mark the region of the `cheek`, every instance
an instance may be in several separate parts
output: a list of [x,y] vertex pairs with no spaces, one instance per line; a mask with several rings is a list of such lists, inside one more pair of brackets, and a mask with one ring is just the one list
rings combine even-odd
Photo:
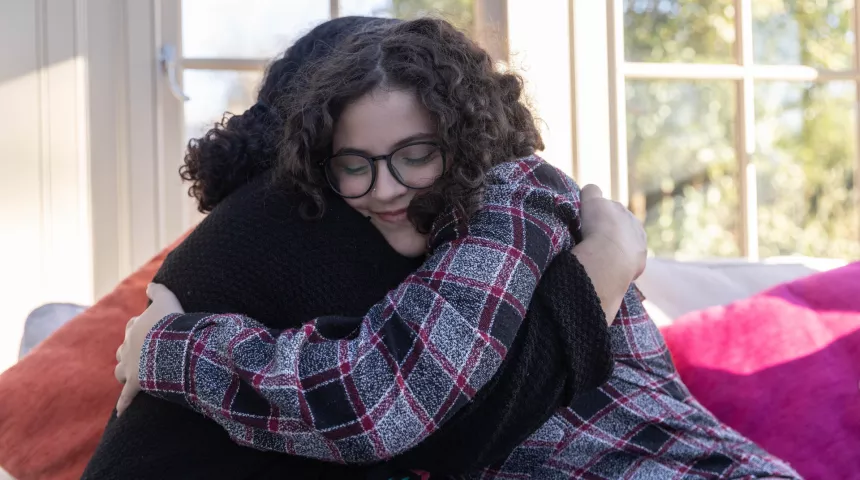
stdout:
[[368,209],[367,208],[367,202],[366,200],[367,196],[354,199],[344,199],[345,202],[352,208],[360,212],[361,213],[366,214]]

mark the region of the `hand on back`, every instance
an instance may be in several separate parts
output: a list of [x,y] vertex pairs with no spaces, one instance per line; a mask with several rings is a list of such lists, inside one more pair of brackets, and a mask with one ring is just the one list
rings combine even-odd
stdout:
[[624,274],[629,275],[631,282],[640,276],[645,268],[647,256],[647,237],[642,224],[625,206],[618,202],[603,197],[602,191],[595,185],[590,184],[585,186],[581,191],[581,226],[583,238],[583,242],[591,242],[613,250],[623,260],[620,264],[625,268]]
[[168,315],[175,313],[184,313],[181,305],[173,293],[161,284],[150,284],[146,291],[148,298],[153,301],[140,316],[131,318],[126,326],[125,338],[123,343],[117,350],[116,355],[117,365],[115,369],[115,378],[124,385],[116,406],[118,417],[128,407],[133,399],[141,390],[139,383],[139,365],[142,347],[149,332],[155,324]]

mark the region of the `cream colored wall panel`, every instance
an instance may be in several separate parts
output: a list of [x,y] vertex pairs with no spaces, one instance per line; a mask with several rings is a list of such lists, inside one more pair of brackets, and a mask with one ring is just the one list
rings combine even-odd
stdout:
[[131,210],[124,195],[126,189],[119,179],[121,169],[125,173],[124,155],[126,130],[117,128],[126,109],[124,101],[124,44],[121,40],[123,35],[123,2],[111,0],[87,0],[86,16],[87,68],[88,124],[90,132],[89,150],[90,162],[90,187],[92,234],[92,246],[94,253],[93,279],[95,293],[97,297],[109,291],[124,274],[132,269],[127,226]]
[[159,126],[158,82],[162,81],[157,60],[158,46],[156,16],[160,1],[124,0],[87,0],[86,17],[87,31],[90,174],[91,184],[95,292],[96,298],[110,291],[116,283],[147,261],[167,243],[176,238],[164,238],[164,200],[160,181],[163,143]]
[[44,232],[47,243],[43,258],[46,269],[42,292],[46,301],[88,303],[92,301],[92,254],[90,233],[89,194],[85,78],[79,74],[86,66],[86,61],[80,54],[80,47],[77,35],[76,2],[72,0],[51,0],[43,3],[45,16],[43,24],[44,58],[41,74],[44,87],[42,123],[45,127],[42,133],[45,148],[43,152],[43,214],[48,230]]
[[3,111],[0,132],[0,148],[3,152],[0,180],[0,272],[0,304],[4,304],[4,314],[0,322],[0,372],[14,362],[25,316],[39,301],[43,268],[41,260],[43,240],[42,207],[42,142],[40,61],[37,25],[37,10],[31,0],[7,0],[0,3],[0,45],[15,47],[0,49],[0,107]]
[[39,305],[50,301],[85,303],[92,302],[90,229],[86,141],[85,103],[81,73],[83,66],[77,50],[79,45],[75,22],[76,2],[72,0],[6,0],[0,3],[0,43],[5,46],[0,52],[0,105],[4,112],[0,134],[0,147],[4,153],[3,174],[0,178],[0,268],[4,273],[0,282],[0,296],[5,312],[0,324],[0,371],[16,361],[24,321],[28,313]]
[[156,129],[156,88],[155,83],[158,78],[156,47],[153,24],[154,20],[153,2],[130,0],[126,2],[126,18],[136,20],[128,22],[126,49],[129,111],[127,127],[128,149],[125,153],[129,170],[128,184],[132,211],[131,224],[131,259],[135,268],[149,260],[160,248],[160,227],[157,177],[159,156],[158,147],[158,133]]

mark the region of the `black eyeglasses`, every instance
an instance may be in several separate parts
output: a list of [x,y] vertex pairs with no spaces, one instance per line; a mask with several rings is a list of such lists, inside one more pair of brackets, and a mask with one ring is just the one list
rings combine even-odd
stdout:
[[446,161],[444,153],[439,145],[433,142],[415,142],[403,146],[389,154],[371,157],[356,153],[347,153],[334,155],[320,162],[325,171],[326,177],[332,189],[339,195],[345,198],[360,198],[372,190],[377,177],[376,161],[386,161],[389,172],[402,185],[411,189],[421,189],[430,187],[445,170]]

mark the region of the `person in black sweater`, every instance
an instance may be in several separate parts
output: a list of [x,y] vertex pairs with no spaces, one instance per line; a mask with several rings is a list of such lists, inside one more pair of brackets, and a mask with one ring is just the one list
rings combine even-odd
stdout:
[[[613,257],[620,258],[621,292],[644,264],[643,227],[622,207],[586,190],[582,195],[571,179],[532,153],[543,147],[532,115],[521,102],[522,86],[518,76],[497,71],[485,52],[444,20],[418,19],[361,32],[340,43],[332,53],[306,69],[280,105],[287,114],[275,188],[305,194],[305,218],[324,218],[333,191],[368,222],[397,253],[407,256],[427,255],[422,265],[360,316],[331,312],[308,320],[289,310],[274,328],[239,313],[183,313],[182,305],[161,285],[151,287],[153,304],[131,324],[119,354],[118,379],[127,381],[118,406],[123,408],[136,389],[192,409],[220,423],[236,443],[335,463],[373,466],[372,476],[397,478],[396,468],[429,472],[432,477],[531,478],[797,477],[794,471],[724,425],[694,401],[680,381],[659,332],[644,311],[634,286],[628,289],[611,331],[613,373],[605,384],[596,385],[608,370],[597,339],[605,335],[604,304],[598,301],[586,268],[567,249],[588,260],[579,247],[594,245],[610,271]],[[308,266],[331,255],[328,243],[301,262]],[[243,270],[269,276],[273,266],[245,265]]]
[[[324,217],[310,222],[299,213],[308,196],[273,188],[266,175],[273,150],[273,132],[278,132],[278,117],[267,101],[284,77],[275,77],[276,61],[269,73],[258,103],[239,121],[235,116],[190,147],[183,175],[195,182],[192,188],[203,210],[212,212],[167,259],[155,279],[173,289],[188,310],[214,312],[243,312],[277,329],[295,325],[282,323],[287,311],[292,319],[307,320],[324,314],[359,315],[421,264],[421,259],[398,255],[380,231],[337,196],[328,193]],[[562,259],[569,266],[548,270],[542,285],[555,285],[555,289],[539,287],[536,297],[545,299],[541,316],[554,316],[551,299],[584,290],[592,308],[582,317],[563,325],[567,330],[538,329],[530,313],[500,371],[469,407],[459,413],[448,438],[465,444],[461,455],[438,455],[442,447],[435,445],[430,455],[456,458],[445,467],[452,472],[484,466],[503,455],[544,421],[556,407],[569,403],[574,393],[600,384],[610,370],[605,315],[585,275],[563,276],[565,269],[583,270],[572,255]],[[262,452],[236,446],[214,422],[166,402],[144,395],[136,397],[122,417],[112,419],[84,477],[91,478],[300,478],[359,476],[374,470],[325,464],[296,457]],[[492,420],[507,409],[518,414],[508,416],[507,433],[497,435],[496,447],[488,449],[461,441],[470,434],[488,439],[493,436]],[[579,357],[559,363],[556,369],[546,368],[547,362],[559,361],[574,341]],[[329,44],[314,41],[311,56],[321,53]],[[446,436],[446,427],[430,438],[437,443]],[[349,18],[340,20],[354,26],[362,22]],[[308,46],[300,39],[282,62],[299,46]],[[477,449],[479,455],[465,455]]]

